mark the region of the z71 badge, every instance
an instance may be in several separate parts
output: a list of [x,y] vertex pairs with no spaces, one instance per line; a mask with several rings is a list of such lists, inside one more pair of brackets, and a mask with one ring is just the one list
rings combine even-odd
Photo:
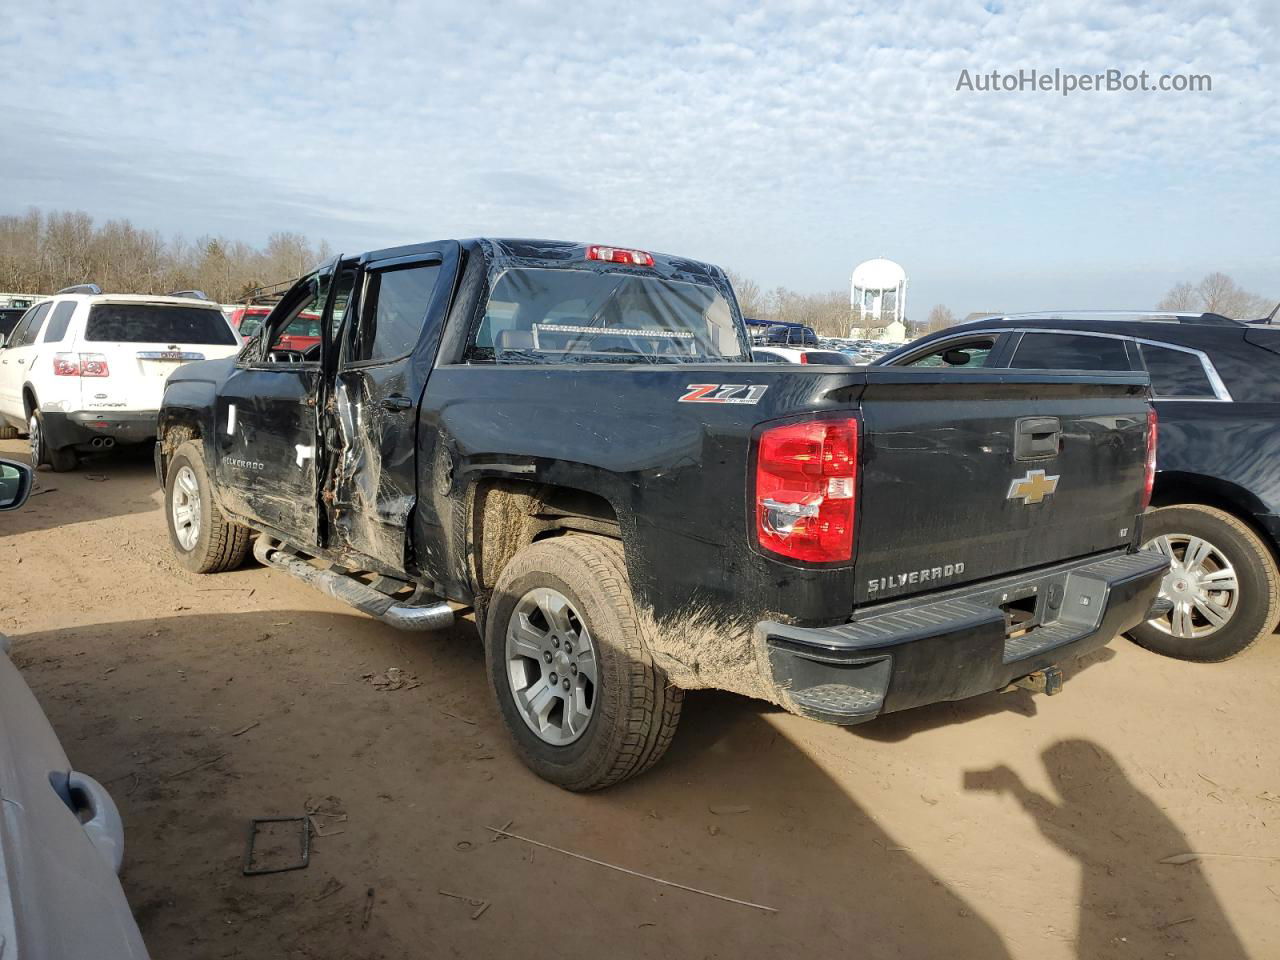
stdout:
[[688,392],[680,397],[678,402],[703,403],[757,404],[768,388],[768,385],[724,384],[691,384],[687,386]]

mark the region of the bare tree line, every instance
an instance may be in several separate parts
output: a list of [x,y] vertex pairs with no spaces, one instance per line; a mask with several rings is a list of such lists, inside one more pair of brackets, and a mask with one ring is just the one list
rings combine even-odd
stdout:
[[297,277],[332,255],[326,242],[315,245],[299,234],[288,232],[273,233],[261,250],[243,242],[205,235],[193,241],[136,228],[127,219],[111,220],[96,226],[92,217],[82,211],[57,211],[46,214],[34,207],[23,214],[0,216],[0,290],[13,293],[47,294],[74,284],[92,282],[114,293],[163,293],[181,289],[200,289],[219,302],[236,302],[254,287]]
[[[1174,285],[1157,304],[1155,309],[1165,311],[1214,313],[1236,319],[1257,319],[1267,316],[1276,305],[1277,299],[1257,295],[1241,288],[1231,276],[1220,272],[1213,272],[1206,275],[1199,283],[1183,282]],[[944,304],[938,304],[931,309],[923,332],[933,332],[954,325],[957,317]],[[1000,311],[988,311],[983,315],[998,315]]]
[[1276,299],[1259,296],[1243,289],[1229,275],[1219,272],[1208,273],[1198,284],[1183,282],[1172,287],[1157,306],[1160,310],[1210,312],[1238,319],[1255,319],[1266,316],[1276,306]]
[[[57,211],[46,213],[34,208],[21,215],[0,215],[0,291],[44,295],[76,283],[95,282],[108,292],[162,293],[180,289],[201,289],[220,302],[236,302],[253,288],[299,276],[333,255],[325,240],[316,245],[296,232],[273,233],[261,250],[241,241],[205,235],[191,241],[134,227],[127,218],[98,224],[83,211]],[[766,291],[748,277],[728,271],[744,316],[769,321],[803,323],[823,336],[846,337],[857,323],[845,289],[807,295],[782,286]],[[1162,310],[1187,310],[1213,312],[1236,318],[1264,317],[1276,302],[1242,289],[1229,275],[1214,271],[1197,283],[1184,282],[1174,285],[1156,307]],[[952,326],[956,317],[943,303],[933,307],[925,324],[914,324],[917,333]]]
[[803,294],[781,286],[764,292],[756,282],[733,271],[727,271],[741,309],[745,317],[771,322],[801,323],[811,327],[819,336],[836,337],[848,337],[852,321],[852,316],[848,292],[840,290],[817,294]]

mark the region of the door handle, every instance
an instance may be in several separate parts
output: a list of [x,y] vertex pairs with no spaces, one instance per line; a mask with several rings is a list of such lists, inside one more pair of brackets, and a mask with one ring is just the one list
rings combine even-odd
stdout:
[[409,409],[412,405],[410,398],[400,395],[393,394],[381,399],[380,404],[384,409],[396,411],[401,411]]
[[1058,453],[1061,441],[1061,421],[1055,417],[1031,417],[1018,420],[1016,424],[1014,449],[1015,459],[1023,461],[1054,458]]

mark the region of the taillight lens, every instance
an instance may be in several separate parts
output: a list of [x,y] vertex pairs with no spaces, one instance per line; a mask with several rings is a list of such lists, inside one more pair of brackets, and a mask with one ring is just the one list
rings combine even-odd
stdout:
[[845,562],[852,558],[856,484],[858,423],[853,418],[782,425],[766,430],[760,437],[755,480],[756,533],[761,547],[779,555],[806,562],[823,563]]
[[53,371],[56,376],[80,376],[79,361],[79,355],[72,353],[56,353],[53,358]]
[[96,354],[59,353],[54,355],[53,360],[54,375],[59,376],[105,377],[110,376],[107,359],[104,355]]
[[799,362],[802,364],[808,364],[809,362],[807,353],[801,351]]
[[1158,417],[1154,408],[1149,408],[1147,418],[1147,453],[1146,457],[1144,490],[1141,507],[1145,511],[1151,504],[1156,470],[1158,423]]
[[80,354],[81,377],[109,377],[109,369],[106,356],[98,354]]
[[609,247],[598,245],[587,246],[586,259],[600,261],[653,267],[654,263],[652,255],[644,251]]

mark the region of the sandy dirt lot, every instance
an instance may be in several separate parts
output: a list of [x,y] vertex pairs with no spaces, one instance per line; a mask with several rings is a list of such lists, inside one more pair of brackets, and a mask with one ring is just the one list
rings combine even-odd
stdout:
[[[469,622],[442,636],[400,635],[281,574],[254,567],[210,578],[190,575],[173,564],[147,455],[91,460],[77,474],[45,474],[26,510],[0,518],[0,625],[77,767],[110,784],[129,831],[123,883],[154,957],[229,958],[573,957],[1148,958],[1280,957],[1280,639],[1225,665],[1168,662],[1120,640],[1073,671],[1062,695],[1049,699],[1020,692],[925,708],[850,729],[821,726],[732,695],[691,694],[673,750],[649,775],[599,795],[569,795],[536,779],[512,756],[486,686],[480,648]],[[249,818],[326,811],[308,869],[254,878],[240,875]],[[652,875],[776,908],[774,914],[669,888],[489,833],[508,822],[519,834]],[[393,667],[419,682],[388,691],[370,682]],[[1216,856],[1176,866],[1160,860],[1191,851]],[[21,441],[2,441],[5,456],[24,452]]]

